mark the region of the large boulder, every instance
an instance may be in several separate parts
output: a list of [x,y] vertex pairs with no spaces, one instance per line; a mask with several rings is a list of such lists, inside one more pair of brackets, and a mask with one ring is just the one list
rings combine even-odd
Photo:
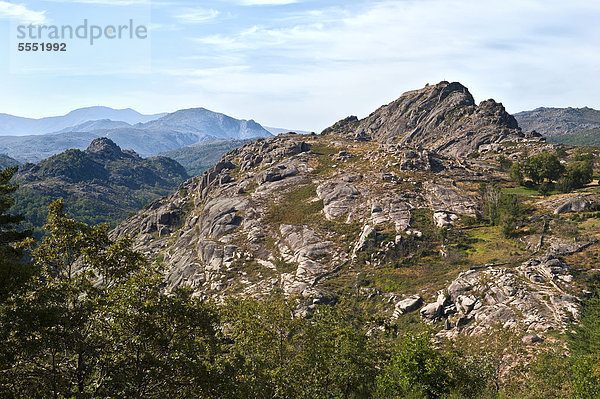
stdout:
[[554,213],[555,215],[570,212],[578,212],[587,211],[592,206],[592,202],[588,199],[582,196],[576,196],[574,197],[570,197],[556,208],[555,207]]

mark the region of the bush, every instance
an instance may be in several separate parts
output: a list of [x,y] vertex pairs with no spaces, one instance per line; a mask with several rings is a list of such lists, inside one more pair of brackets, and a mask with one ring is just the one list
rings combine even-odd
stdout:
[[502,155],[498,157],[498,161],[499,163],[501,171],[509,171],[513,164],[513,162]]

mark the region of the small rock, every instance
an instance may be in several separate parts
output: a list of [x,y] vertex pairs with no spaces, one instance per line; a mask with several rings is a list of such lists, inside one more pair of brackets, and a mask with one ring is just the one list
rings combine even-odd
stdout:
[[541,342],[544,340],[536,334],[535,333],[531,333],[524,336],[523,335],[522,342],[526,344],[531,344]]

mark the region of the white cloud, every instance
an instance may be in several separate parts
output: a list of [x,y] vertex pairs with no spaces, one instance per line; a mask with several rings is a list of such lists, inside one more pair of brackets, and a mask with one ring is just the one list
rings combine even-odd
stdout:
[[5,1],[0,1],[0,18],[14,19],[22,23],[41,24],[47,22],[46,11],[35,11],[28,9],[25,5],[21,4],[10,3]]
[[175,18],[184,23],[193,24],[205,23],[218,17],[220,13],[218,10],[211,9],[197,8],[185,8],[178,11],[178,13],[174,15]]
[[478,101],[491,97],[504,102],[512,112],[540,105],[565,103],[564,94],[578,89],[579,96],[571,95],[574,106],[586,98],[597,103],[588,93],[600,91],[600,82],[596,79],[600,57],[597,48],[600,38],[600,29],[595,22],[600,16],[600,5],[578,0],[568,3],[556,0],[491,0],[485,3],[454,0],[386,0],[363,5],[301,11],[302,16],[291,14],[284,22],[272,21],[238,30],[234,35],[219,33],[196,38],[202,52],[239,55],[236,61],[250,67],[239,71],[215,70],[209,79],[201,74],[190,75],[185,82],[222,99],[224,105],[236,103],[251,109],[269,123],[267,112],[276,118],[282,115],[302,121],[301,115],[322,127],[349,113],[367,114],[377,106],[394,99],[404,91],[442,80],[460,80],[469,87]]

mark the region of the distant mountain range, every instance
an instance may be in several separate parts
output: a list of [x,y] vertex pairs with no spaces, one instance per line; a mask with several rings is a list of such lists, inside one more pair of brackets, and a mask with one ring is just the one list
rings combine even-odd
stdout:
[[[154,118],[146,122],[131,124],[126,121],[103,118],[96,120],[81,120],[82,115],[74,125],[42,135],[38,133],[25,136],[0,136],[0,152],[5,154],[21,162],[37,162],[68,149],[85,149],[93,139],[100,137],[108,137],[122,148],[131,149],[143,157],[151,156],[166,151],[183,147],[201,142],[205,140],[228,139],[238,140],[260,137],[269,137],[273,135],[253,120],[239,120],[201,107],[177,111],[154,119],[156,116],[144,116],[130,109],[142,118]],[[66,116],[79,115],[81,110],[76,110]],[[95,116],[107,116],[96,112]],[[46,120],[51,118],[44,118],[36,121]],[[71,117],[72,122],[76,119]]]
[[312,132],[307,131],[291,129],[272,127],[264,126],[264,128],[274,135],[283,134],[291,132],[299,134],[309,134]]
[[514,115],[523,130],[535,130],[545,136],[551,142],[573,145],[600,145],[600,111],[588,107],[580,108],[548,108],[542,107],[529,111],[519,112]]
[[90,121],[107,120],[124,122],[128,124],[145,123],[159,118],[165,115],[164,113],[151,115],[144,115],[130,108],[124,109],[117,109],[101,106],[93,106],[74,110],[65,115],[61,116],[46,117],[37,119],[21,117],[5,114],[0,114],[0,136],[11,136],[34,135],[50,133],[60,131]]
[[99,120],[91,120],[80,124],[75,126],[71,126],[61,130],[57,132],[47,133],[48,134],[54,134],[72,132],[90,132],[96,130],[104,130],[121,128],[130,127],[131,124],[121,121],[115,121],[108,119],[103,119]]

